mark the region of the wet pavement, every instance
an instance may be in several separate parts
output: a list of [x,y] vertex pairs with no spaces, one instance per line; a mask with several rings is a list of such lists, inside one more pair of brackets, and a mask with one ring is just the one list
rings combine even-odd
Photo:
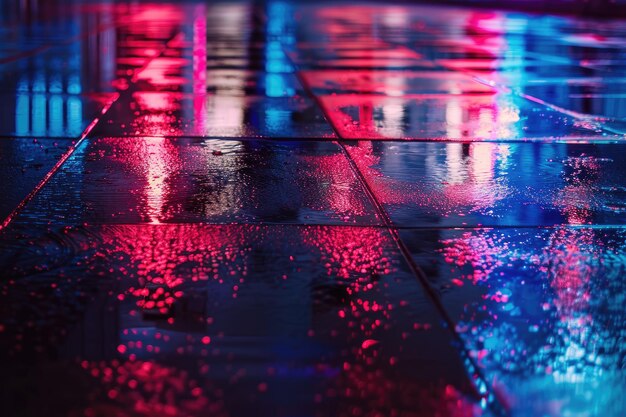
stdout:
[[154,3],[48,1],[0,8],[0,98],[4,104],[0,116],[0,271],[0,415],[10,417],[260,416],[265,417],[585,416],[620,417],[626,414],[626,226],[626,27],[625,22],[433,6],[289,3],[281,1],[221,3]]

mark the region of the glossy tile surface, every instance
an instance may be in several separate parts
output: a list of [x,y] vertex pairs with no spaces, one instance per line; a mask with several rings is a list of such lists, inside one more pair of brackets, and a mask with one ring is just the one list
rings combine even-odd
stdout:
[[336,144],[325,142],[301,142],[296,144],[264,141],[204,140],[138,137],[91,139],[79,148],[25,210],[18,222],[78,224],[87,223],[152,223],[175,222],[248,223],[349,224],[380,225],[374,208],[345,156]]
[[68,149],[72,145],[72,141],[68,139],[54,140],[46,140],[15,138],[11,139],[0,139],[0,175],[3,184],[11,184],[2,188],[3,195],[0,201],[0,215],[2,219],[6,218],[39,183]]
[[361,95],[329,95],[319,96],[324,109],[330,116],[331,122],[341,137],[347,139],[412,139],[436,141],[446,140],[459,141],[539,140],[600,140],[608,138],[619,139],[619,135],[603,130],[600,124],[593,121],[581,121],[542,105],[523,100],[511,94],[485,95],[455,95],[405,95],[401,97],[388,97]]
[[37,93],[26,93],[18,92],[14,95],[0,94],[0,99],[3,103],[3,110],[0,114],[0,136],[7,137],[50,138],[73,138],[78,139],[93,120],[101,116],[103,111],[116,99],[116,93],[106,94],[78,95],[68,95]]
[[395,48],[389,46],[384,49],[375,49],[365,47],[361,49],[349,49],[336,51],[331,48],[305,49],[297,52],[293,52],[288,55],[298,68],[343,69],[393,69],[397,70],[402,69],[424,70],[426,69],[435,68],[434,62],[422,59],[421,55],[407,48]]
[[384,207],[394,224],[400,226],[441,226],[450,227],[473,226],[532,226],[564,224],[595,224],[624,225],[626,208],[626,162],[624,145],[552,144],[518,143],[465,143],[385,142],[364,141],[348,144],[347,148],[377,199]]
[[533,98],[550,103],[566,111],[602,120],[603,124],[610,129],[622,134],[626,129],[626,79],[621,78],[601,80],[595,79],[562,80],[557,83],[552,83],[548,80],[539,80],[531,85],[527,85],[524,89],[524,93]]
[[219,70],[208,70],[206,76],[207,88],[207,92],[219,95],[250,96],[285,97],[302,96],[306,94],[303,88],[295,75],[287,73],[272,73],[243,70],[218,69]]
[[[472,398],[473,389],[450,332],[441,325],[438,313],[404,262],[387,231],[369,228],[221,226],[179,225],[55,228],[47,234],[31,236],[20,228],[7,232],[29,240],[2,241],[2,269],[7,272],[2,294],[3,377],[17,381],[8,392],[18,396],[23,388],[43,392],[36,403],[24,405],[10,397],[4,409],[34,415],[54,403],[51,415],[80,414],[92,409],[122,414],[138,402],[143,410],[158,413],[163,407],[178,415],[233,415],[288,416],[305,411],[314,415],[346,416],[373,411],[386,415],[401,413],[423,416],[463,416],[483,414]],[[37,379],[25,377],[22,371],[31,360],[37,360]],[[61,399],[53,385],[55,378],[67,378]],[[41,270],[36,260],[40,255],[48,258],[45,270]],[[31,320],[39,324],[33,328],[26,324]]]
[[94,35],[90,42],[97,46],[90,53],[92,59],[85,59],[81,53],[84,43],[77,41],[65,45],[52,47],[43,51],[39,54],[31,55],[0,65],[0,93],[7,93],[17,92],[22,93],[77,94],[99,92],[115,92],[109,78],[114,76],[114,67],[110,65],[101,65],[100,61],[104,58],[114,59],[113,51],[108,50],[103,44],[114,34],[108,31]]
[[301,97],[274,97],[210,95],[189,95],[159,92],[136,92],[129,101],[118,100],[94,131],[95,135],[166,136],[222,137],[281,138],[322,138],[333,139],[335,135],[322,112],[312,99]]
[[623,370],[626,347],[623,342],[625,315],[623,304],[626,288],[623,278],[625,263],[625,229],[581,228],[556,227],[547,229],[491,229],[402,231],[401,235],[442,300],[459,333],[489,380],[509,397],[512,406],[520,416],[553,415],[576,415],[583,410],[590,410],[591,415],[619,415],[626,405],[622,394],[626,386]]
[[379,94],[391,96],[401,96],[407,94],[458,94],[477,93],[492,94],[496,91],[491,87],[473,80],[470,76],[444,71],[401,71],[355,70],[319,70],[317,71],[304,71],[300,73],[303,80],[314,93],[320,95],[333,94]]
[[544,13],[559,2],[500,2],[497,7],[543,8],[533,13],[400,2],[176,1],[32,0],[0,3],[0,319],[0,416],[15,417],[617,417],[625,416],[624,247],[626,224],[626,30],[619,2],[567,1],[569,16]]

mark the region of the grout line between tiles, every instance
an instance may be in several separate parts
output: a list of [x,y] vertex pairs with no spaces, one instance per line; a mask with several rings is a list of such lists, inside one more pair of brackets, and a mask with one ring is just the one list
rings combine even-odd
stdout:
[[426,275],[419,265],[414,260],[410,251],[400,236],[398,229],[393,224],[384,207],[378,200],[366,179],[350,155],[344,143],[339,143],[349,162],[351,167],[380,214],[387,229],[410,269],[413,274],[421,284],[441,316],[452,335],[459,345],[461,355],[467,368],[469,378],[481,399],[485,399],[496,415],[507,415],[506,403],[493,386],[489,384],[487,379],[472,357],[462,338],[455,329],[456,325],[450,316],[437,291],[430,283]]
[[[103,107],[99,115],[91,121],[91,122],[85,129],[78,140],[71,146],[68,149],[42,179],[28,194],[7,216],[0,224],[0,234],[39,192],[51,179],[60,169],[61,167],[85,141],[91,132],[100,121],[102,117],[113,105],[121,96],[128,91],[128,89],[120,93],[112,93],[112,97]],[[136,69],[133,74],[132,79],[141,71],[147,67],[150,62],[163,54],[168,48],[170,42],[178,36],[180,32],[178,32],[165,42],[159,53],[154,56],[145,62],[143,66]]]
[[[437,291],[430,283],[426,275],[421,268],[414,260],[410,251],[398,233],[399,229],[394,226],[386,211],[375,195],[366,179],[350,155],[343,142],[339,144],[349,161],[351,167],[368,196],[373,202],[387,229],[410,269],[422,286],[435,306],[453,337],[460,347],[460,352],[468,372],[468,377],[476,390],[479,398],[485,399],[497,415],[507,415],[504,405],[506,403],[488,382],[481,369],[470,355],[469,351],[460,335],[456,331],[454,321],[449,315]],[[493,397],[489,397],[488,393],[492,393]]]
[[[439,64],[436,60],[430,60],[438,66],[454,73],[468,77],[479,83],[493,88],[497,91],[507,94],[519,97],[526,101],[533,102],[541,106],[546,107],[559,113],[566,115],[575,119],[595,124],[596,126],[607,134],[610,133],[617,136],[613,142],[624,141],[619,139],[619,136],[626,137],[624,133],[617,131],[606,125],[605,120],[598,120],[597,117],[580,113],[566,109],[535,97],[515,90],[505,85],[494,83],[470,71],[456,68],[451,68],[447,66]],[[404,45],[416,53],[420,53],[412,47]],[[585,66],[575,65],[583,68]]]
[[99,121],[101,116],[104,115],[118,98],[120,94],[115,94],[105,105],[101,111],[100,115],[95,118],[85,129],[79,139],[66,150],[52,168],[15,208],[14,208],[0,224],[0,232],[2,232],[23,209],[35,196],[50,180],[58,171],[64,163],[68,160],[78,147],[82,144],[89,133]]
[[[332,222],[324,223],[306,223],[302,222],[296,223],[264,221],[230,222],[185,220],[179,220],[170,222],[152,223],[143,221],[135,222],[95,222],[73,223],[69,222],[35,223],[52,227],[92,227],[115,226],[146,226],[163,227],[189,225],[224,227],[232,226],[273,227],[294,227],[298,228],[305,227],[348,228],[375,229],[389,229],[390,225],[371,223],[336,223]],[[498,230],[553,230],[557,229],[580,230],[626,230],[626,224],[580,225],[558,224],[556,225],[513,225],[491,226],[402,226],[391,225],[391,228],[400,231],[428,232],[433,231],[475,231]]]
[[504,400],[488,381],[482,371],[470,355],[469,351],[460,335],[456,332],[454,322],[448,313],[437,292],[430,284],[425,274],[413,259],[409,250],[402,240],[386,211],[375,195],[364,176],[350,155],[340,134],[331,122],[329,117],[319,99],[299,73],[297,65],[292,60],[292,64],[296,69],[296,75],[304,89],[319,107],[333,130],[340,139],[336,141],[347,159],[350,166],[377,212],[377,216],[382,220],[388,232],[405,259],[410,270],[426,292],[434,306],[444,321],[453,338],[459,345],[459,353],[466,367],[467,377],[478,398],[486,401],[486,405],[497,415],[508,415]]
[[[125,138],[150,139],[166,139],[170,140],[183,139],[212,140],[237,141],[259,141],[292,142],[333,142],[340,141],[344,143],[364,141],[373,142],[423,143],[450,144],[522,144],[592,144],[596,145],[617,144],[626,144],[625,134],[617,133],[605,137],[599,136],[564,138],[537,138],[520,140],[510,139],[495,140],[439,139],[435,138],[413,139],[383,138],[345,138],[331,137],[327,138],[319,137],[292,137],[264,136],[260,137],[246,136],[206,136],[194,135],[158,136],[150,134],[142,135],[127,134],[122,136],[111,134],[104,134],[100,133],[88,136],[92,139],[114,138],[121,139]],[[23,139],[54,140],[72,140],[77,138],[58,136],[32,136],[0,135],[0,140]]]

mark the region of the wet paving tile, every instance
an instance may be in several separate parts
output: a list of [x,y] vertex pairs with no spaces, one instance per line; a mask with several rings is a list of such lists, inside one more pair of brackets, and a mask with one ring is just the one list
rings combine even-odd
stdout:
[[206,84],[208,92],[217,95],[252,96],[283,97],[306,96],[305,92],[298,79],[295,74],[289,73],[275,73],[234,70],[208,70],[206,73]]
[[[2,285],[0,309],[2,320],[0,339],[7,348],[2,362],[2,377],[12,379],[3,409],[25,416],[53,415],[157,415],[166,409],[170,415],[213,416],[282,416],[305,415],[346,417],[361,414],[464,417],[485,415],[473,391],[480,380],[473,383],[449,330],[444,328],[429,299],[407,267],[389,235],[381,229],[342,227],[280,227],[188,225],[78,227],[55,229],[45,232],[14,228],[9,234],[20,238],[1,241],[0,263],[7,279]],[[56,387],[63,380],[64,396]]]
[[[429,19],[428,15],[432,10],[428,7],[415,6],[408,8],[397,8],[393,5],[379,3],[375,4],[354,3],[345,4],[340,7],[329,7],[322,5],[306,5],[299,8],[297,16],[303,16],[299,22],[298,28],[304,41],[328,44],[338,42],[342,43],[357,42],[366,44],[370,41],[382,41],[395,45],[414,42],[419,39],[428,39],[441,32],[439,27],[440,21],[431,26],[424,22]],[[440,16],[446,13],[444,8],[440,8],[436,14]],[[331,30],[319,30],[326,27]]]
[[608,119],[610,120],[603,120],[603,122],[602,122],[606,129],[619,135],[626,136],[626,122],[623,120]]
[[[624,285],[626,182],[624,102],[626,27],[621,20],[408,4],[284,2],[151,2],[31,0],[0,5],[0,99],[5,104],[0,119],[0,215],[7,216],[30,192],[37,191],[0,231],[0,381],[10,381],[0,395],[2,417],[220,417],[622,417],[625,413]],[[96,127],[40,189],[36,186],[88,125]]]
[[296,51],[303,54],[306,56],[309,50],[319,54],[319,51],[325,49],[331,49],[335,54],[349,52],[357,50],[360,51],[366,50],[373,51],[383,51],[391,46],[389,43],[378,38],[374,37],[369,37],[365,39],[339,40],[326,40],[321,39],[315,40],[307,40],[299,39],[295,47],[292,44],[290,50],[292,52]]
[[[61,13],[65,16],[48,16],[42,19],[46,12],[42,8],[35,13],[40,16],[28,18],[30,24],[24,24],[24,16],[15,17],[15,23],[20,22],[12,33],[5,34],[0,51],[0,65],[11,65],[16,64],[23,60],[38,58],[56,53],[66,54],[69,59],[83,58],[83,64],[88,62],[85,55],[92,54],[91,59],[97,58],[93,55],[102,54],[104,58],[113,51],[109,48],[103,47],[101,41],[107,37],[110,44],[112,31],[117,25],[108,13],[95,7],[90,11],[88,16],[82,15],[75,9],[68,13]],[[34,11],[27,6],[21,13],[27,14]],[[3,19],[9,16],[3,14]],[[77,49],[76,44],[82,46]],[[96,72],[100,70],[93,68]]]
[[565,37],[563,44],[561,44],[556,52],[558,56],[566,57],[574,61],[601,60],[617,60],[626,59],[626,52],[624,52],[624,48],[626,45],[626,39],[621,39],[613,45],[607,44],[600,46],[596,45],[576,45],[568,44],[568,40],[572,39],[572,37]]
[[386,47],[380,49],[368,47],[366,48],[336,49],[332,43],[330,47],[319,49],[306,49],[304,53],[298,54],[298,57],[302,57],[305,61],[311,59],[316,60],[357,59],[361,59],[365,60],[370,59],[376,60],[383,59],[388,59],[392,62],[396,60],[419,60],[423,58],[420,54],[408,48],[401,46],[386,45]]
[[[277,41],[262,41],[259,43],[237,42],[219,46],[219,48],[206,50],[206,65],[209,71],[220,70],[229,70],[250,71],[267,72],[281,74],[288,74],[294,72],[293,65],[284,52],[281,43]],[[212,42],[208,40],[210,46]]]
[[130,5],[121,3],[114,6],[116,22],[120,28],[120,40],[127,43],[127,45],[131,45],[137,42],[167,42],[194,26],[188,24],[188,20],[195,15],[193,5],[188,3],[177,4],[164,2],[159,4],[134,4]]
[[334,133],[318,106],[310,99],[303,97],[243,97],[216,95],[193,95],[165,92],[138,92],[133,94],[132,100],[118,100],[106,115],[102,122],[95,129],[94,134],[105,136],[120,136],[124,135],[147,136],[255,137],[278,138],[334,138]]
[[11,48],[4,48],[0,49],[0,63],[12,62],[19,58],[20,54],[21,56],[21,52],[17,49]]
[[182,58],[159,58],[150,62],[145,68],[138,72],[134,89],[144,91],[167,91],[197,94],[204,94],[209,93],[213,95],[239,96],[284,97],[307,96],[305,92],[294,73],[273,73],[253,70],[231,69],[214,69],[202,70],[201,76],[195,76],[198,72],[193,69],[204,63]]
[[3,196],[0,200],[0,221],[3,221],[38,184],[52,168],[72,144],[72,140],[48,140],[14,138],[10,139],[0,139],[0,192]]
[[315,95],[342,94],[379,94],[391,96],[401,96],[407,94],[494,94],[495,90],[491,87],[478,82],[463,74],[441,71],[387,71],[365,70],[342,71],[332,70],[319,70],[315,71],[301,71],[300,75],[304,81]]
[[375,57],[355,58],[344,58],[320,60],[313,58],[308,59],[298,58],[291,56],[297,65],[298,69],[370,69],[387,70],[427,70],[433,71],[438,68],[433,62],[423,59],[393,58],[379,58]]
[[469,58],[465,59],[461,58],[439,59],[435,62],[442,66],[453,70],[470,71],[478,71],[482,72],[487,71],[492,71],[496,70],[502,72],[506,72],[520,68],[539,65],[541,64],[535,60],[525,59],[512,59],[506,58],[498,59],[494,56],[489,58]]
[[71,224],[94,223],[178,222],[182,221],[230,223],[252,222],[326,224],[379,224],[374,209],[344,155],[336,144],[325,142],[285,142],[148,138],[108,138],[90,140],[76,151],[53,179],[28,206],[17,221],[24,223],[39,223],[58,222]]
[[621,60],[581,60],[580,65],[603,73],[608,72],[608,76],[613,76],[618,77],[623,76],[626,65],[626,59]]
[[363,174],[376,197],[386,210],[394,224],[402,226],[434,226],[455,227],[483,225],[530,226],[565,224],[596,224],[621,225],[625,224],[626,200],[626,161],[622,155],[626,145],[555,144],[541,143],[470,143],[382,142],[357,142],[347,146],[348,152]]
[[115,68],[111,65],[102,65],[102,61],[107,59],[114,60],[113,51],[105,47],[106,43],[102,37],[89,40],[97,46],[86,51],[85,42],[76,42],[60,47],[51,48],[39,54],[10,62],[0,66],[0,93],[27,93],[72,94],[114,92]]
[[575,80],[568,82],[556,84],[546,83],[536,83],[524,87],[524,93],[569,111],[585,115],[603,118],[617,122],[623,122],[626,127],[626,79],[599,79],[595,80]]
[[346,139],[402,139],[480,141],[515,140],[590,140],[612,138],[616,139],[620,137],[602,131],[599,124],[588,122],[583,122],[544,106],[527,101],[513,95],[504,94],[482,95],[417,95],[398,97],[385,97],[373,95],[325,95],[319,97],[326,113],[340,136]]
[[[136,84],[136,88],[140,90],[157,91],[165,90],[168,91],[179,91],[193,93],[195,88],[198,83],[194,76],[194,69],[198,64],[193,58],[185,57],[178,57],[161,56],[153,58],[142,67],[137,70],[134,80]],[[202,68],[203,73],[206,70]]]
[[493,385],[507,397],[514,417],[584,415],[618,417],[626,413],[626,403],[623,393],[626,388],[624,331],[626,286],[624,271],[626,267],[626,229],[580,228],[556,228],[543,229],[497,229],[400,231],[402,238],[412,251],[414,259],[437,290],[459,333]]
[[620,78],[624,74],[610,74],[604,67],[600,68],[585,67],[576,65],[532,65],[512,69],[505,71],[490,69],[479,70],[475,69],[468,70],[467,73],[472,75],[490,85],[503,86],[517,90],[522,90],[528,85],[532,85],[536,83],[568,83],[570,79],[574,82],[584,80],[597,80],[606,77]]
[[81,30],[74,24],[70,24],[69,26],[50,24],[47,29],[41,30],[43,26],[27,28],[33,31],[29,34],[29,30],[23,30],[22,33],[14,33],[6,34],[3,38],[3,43],[0,49],[0,64],[10,63],[23,58],[34,55],[61,43],[70,41],[80,34]]
[[[515,49],[498,45],[492,45],[488,43],[485,45],[472,43],[468,44],[454,44],[442,46],[433,46],[432,44],[422,45],[417,45],[416,50],[421,51],[422,48],[429,59],[447,61],[451,62],[451,66],[455,66],[454,62],[469,62],[468,68],[489,68],[494,66],[488,64],[489,62],[498,63],[520,63],[523,65],[540,65],[548,63],[565,65],[576,62],[566,57],[561,57],[541,52],[534,52],[524,49]],[[459,69],[464,69],[461,65]]]
[[235,57],[230,57],[226,56],[220,57],[211,57],[209,56],[205,59],[208,70],[219,69],[251,70],[256,71],[265,71],[275,73],[294,73],[294,68],[289,59],[280,48],[273,51],[264,50],[258,52],[257,56],[248,52],[247,56]]
[[40,138],[79,138],[83,132],[94,120],[102,115],[102,111],[110,105],[117,97],[116,93],[69,95],[38,93],[17,93],[12,95],[6,94],[0,94],[0,99],[3,104],[3,110],[0,114],[0,136]]

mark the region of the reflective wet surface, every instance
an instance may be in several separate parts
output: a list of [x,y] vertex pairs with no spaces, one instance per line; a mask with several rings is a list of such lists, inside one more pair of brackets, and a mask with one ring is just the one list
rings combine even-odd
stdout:
[[489,229],[402,231],[401,235],[431,284],[438,292],[459,333],[488,378],[505,393],[517,415],[595,415],[599,412],[608,415],[620,415],[626,406],[622,391],[625,382],[623,333],[626,320],[624,308],[625,235],[623,229],[554,227],[545,229]]
[[34,138],[13,138],[0,140],[0,175],[3,185],[2,191],[3,195],[0,201],[0,214],[4,220],[38,184],[54,166],[61,157],[72,145],[73,141],[69,139],[49,140],[41,140]]
[[360,141],[347,144],[346,149],[364,177],[367,184],[396,226],[412,227],[519,226],[586,225],[623,225],[626,220],[626,171],[625,147],[621,144],[508,143],[463,143],[391,142]]
[[293,143],[288,142],[184,139],[139,137],[89,139],[69,158],[56,175],[21,213],[20,222],[39,223],[61,222],[65,224],[102,223],[158,223],[195,222],[228,223],[232,222],[363,225],[380,225],[377,213],[366,192],[337,143],[316,141]]
[[280,416],[342,417],[621,416],[626,414],[625,288],[626,218],[626,29],[623,21],[434,6],[297,2],[89,2],[59,0],[20,2],[0,6],[0,175],[0,369],[3,417]]
[[44,140],[50,139],[69,138],[78,139],[93,121],[102,116],[103,112],[115,101],[117,94],[70,95],[38,93],[34,94],[18,92],[13,94],[0,94],[0,98],[3,103],[3,111],[0,116],[0,137],[15,137],[36,138]]
[[102,122],[93,133],[97,135],[164,136],[221,137],[282,138],[324,138],[331,139],[336,137],[331,127],[326,121],[322,112],[312,99],[301,97],[266,97],[223,95],[188,95],[176,93],[156,92],[137,92],[128,100],[118,100],[104,117]]
[[349,139],[400,139],[474,141],[525,140],[600,140],[609,137],[596,121],[582,121],[546,107],[541,107],[512,95],[497,95],[462,95],[458,96],[444,95],[404,95],[400,97],[389,97],[358,95],[339,95],[321,96],[320,100],[324,108],[331,116],[331,121],[341,137]]
[[[298,415],[304,411],[313,415],[351,415],[358,413],[385,413],[392,409],[417,415],[480,415],[475,388],[468,377],[451,332],[444,328],[435,308],[405,264],[387,230],[344,227],[180,225],[56,228],[36,237],[17,228],[19,239],[3,247],[3,267],[8,281],[3,284],[3,344],[6,348],[3,372],[18,380],[8,394],[25,389],[45,392],[41,400],[59,404],[55,412],[141,414],[168,408],[175,415]],[[50,387],[57,378],[70,378],[87,381],[79,393],[68,393],[60,399]],[[22,375],[21,358],[28,358],[46,378],[28,379]],[[31,260],[46,256],[45,269]],[[35,415],[39,404],[24,407]],[[24,406],[12,401],[11,409]]]

